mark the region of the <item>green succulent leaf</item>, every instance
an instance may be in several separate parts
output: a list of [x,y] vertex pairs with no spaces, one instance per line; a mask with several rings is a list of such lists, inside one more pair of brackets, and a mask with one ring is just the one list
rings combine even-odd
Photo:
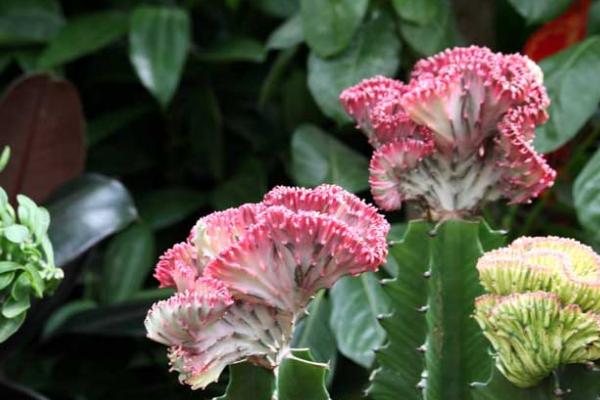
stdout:
[[14,224],[4,228],[4,234],[5,238],[12,242],[16,244],[20,244],[30,237],[30,233],[28,229],[24,226],[19,224]]
[[257,400],[272,400],[275,383],[273,373],[267,369],[253,365],[247,362],[243,362],[229,365],[229,382],[226,391],[224,395],[213,400],[246,400],[250,398]]
[[4,342],[18,330],[23,323],[27,314],[23,312],[15,317],[13,318],[7,318],[0,314],[0,343]]
[[291,354],[284,358],[281,362],[278,368],[277,381],[277,400],[330,400],[325,384],[325,380],[327,372],[328,366],[325,364],[314,362],[309,350],[292,350]]

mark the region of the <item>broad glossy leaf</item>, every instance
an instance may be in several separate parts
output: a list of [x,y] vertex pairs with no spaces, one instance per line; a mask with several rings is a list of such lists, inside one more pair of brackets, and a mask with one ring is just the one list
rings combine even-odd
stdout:
[[301,125],[294,133],[292,139],[292,176],[296,183],[303,186],[316,186],[322,183],[331,183],[339,185],[352,192],[358,192],[368,188],[368,161],[365,157],[315,126],[309,125]]
[[331,316],[331,301],[325,296],[325,292],[321,290],[308,306],[308,314],[299,321],[294,330],[294,337],[292,344],[292,348],[308,348],[316,361],[324,363],[335,364],[337,353],[336,341],[329,323]]
[[532,24],[546,22],[556,17],[566,10],[569,5],[573,0],[508,0],[518,13],[525,18],[528,23]]
[[399,16],[408,21],[420,24],[424,24],[428,23],[439,14],[440,9],[442,6],[440,2],[444,0],[421,0],[417,1],[411,0],[391,0],[394,8]]
[[229,382],[225,394],[213,400],[246,400],[250,399],[257,400],[272,400],[274,388],[274,376],[272,372],[264,368],[253,365],[247,362],[243,362],[229,365]]
[[52,191],[68,180],[81,174],[83,170],[85,156],[84,141],[84,118],[79,95],[75,87],[67,81],[54,79],[47,75],[31,75],[12,84],[0,102],[0,124],[2,131],[0,138],[0,148],[8,144],[11,148],[11,160],[0,176],[0,184],[12,198],[19,193],[25,194],[37,202],[44,201]]
[[573,186],[573,196],[576,212],[580,223],[590,232],[594,234],[595,239],[600,238],[600,201],[600,149],[591,158],[577,177]]
[[317,54],[322,57],[328,57],[340,52],[349,46],[356,31],[360,25],[366,13],[369,1],[367,0],[300,0],[303,31],[307,42],[311,49]]
[[365,273],[357,277],[346,277],[337,282],[330,292],[332,307],[330,324],[335,334],[340,352],[347,357],[366,368],[370,368],[374,360],[374,350],[381,346],[385,338],[385,332],[378,322],[378,317],[387,314],[391,311],[388,298],[380,285],[378,278],[374,273]]
[[38,60],[38,68],[43,69],[47,69],[73,60],[93,52],[109,44],[127,33],[128,23],[128,15],[117,11],[103,11],[95,13],[76,17],[63,26],[56,36],[40,56]]
[[210,62],[221,62],[225,63],[230,62],[251,62],[260,63],[264,61],[266,54],[266,50],[262,43],[250,38],[233,38],[216,44],[212,47],[199,53],[198,56],[200,60]]
[[191,37],[191,21],[186,11],[171,7],[161,7],[141,6],[134,10],[130,23],[129,40],[130,47],[129,56],[135,70],[142,83],[153,95],[163,107],[167,106],[175,93],[181,77],[189,48]]
[[3,0],[0,4],[0,45],[7,46],[13,46],[46,42],[52,38],[58,31],[63,24],[64,20],[59,2],[55,0]]
[[49,233],[54,248],[56,265],[61,266],[73,260],[91,247],[110,235],[121,230],[132,222],[137,216],[136,209],[128,192],[122,184],[116,180],[99,175],[84,175],[61,188],[53,197],[48,206],[52,221]]
[[299,10],[299,0],[254,0],[250,3],[266,13],[273,16],[283,18],[291,16]]
[[104,256],[104,262],[102,286],[103,294],[102,298],[106,304],[113,304],[122,302],[129,299],[142,288],[144,282],[155,264],[155,245],[154,236],[150,228],[145,223],[138,223],[133,225],[111,238]]
[[313,51],[309,56],[308,65],[308,84],[313,97],[325,115],[341,123],[348,122],[351,120],[343,110],[339,101],[339,96],[342,91],[364,79],[377,75],[393,76],[399,65],[401,44],[395,32],[395,25],[393,19],[386,13],[380,11],[366,21],[357,33],[348,49],[332,58],[323,58]]
[[308,350],[292,350],[290,355],[283,359],[279,367],[277,379],[277,400],[330,400],[325,384],[325,379],[328,365],[314,362]]
[[269,49],[286,49],[297,45],[303,42],[304,38],[301,15],[297,14],[287,20],[274,31],[272,32],[267,41],[266,47]]
[[534,142],[534,146],[538,151],[546,153],[555,150],[573,138],[598,107],[600,100],[600,82],[597,78],[597,74],[600,69],[600,36],[594,36],[584,41],[542,61],[540,65],[544,73],[544,81],[551,99],[551,104],[549,110],[550,119],[546,124],[538,128]]
[[[432,18],[430,22],[424,24],[405,21],[400,23],[400,30],[402,35],[408,44],[414,51],[423,56],[429,56],[439,52],[447,48],[461,44],[461,40],[456,25],[451,7],[446,0],[430,0],[438,2],[436,15]],[[416,3],[411,1],[411,4]]]
[[196,190],[181,188],[170,188],[166,189],[161,189],[143,194],[138,202],[138,211],[143,220],[151,227],[156,230],[164,228],[179,222],[192,214],[206,203],[206,197],[204,193]]

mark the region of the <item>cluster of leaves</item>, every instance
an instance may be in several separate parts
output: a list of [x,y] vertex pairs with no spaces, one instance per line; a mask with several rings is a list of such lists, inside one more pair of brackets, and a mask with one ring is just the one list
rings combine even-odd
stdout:
[[[20,95],[0,103],[0,123],[10,140],[25,181],[11,187],[26,193],[52,180],[50,159],[71,159],[70,176],[93,171],[66,185],[45,201],[53,221],[49,234],[55,248],[56,264],[64,268],[66,279],[49,306],[32,315],[18,342],[6,345],[21,350],[19,354],[0,348],[0,362],[7,377],[51,397],[98,399],[118,394],[118,398],[208,398],[225,392],[225,380],[202,394],[190,394],[168,373],[162,349],[145,341],[142,320],[151,302],[170,294],[158,289],[150,276],[157,254],[184,237],[194,219],[210,211],[258,200],[271,185],[291,183],[310,187],[328,181],[368,198],[368,144],[348,121],[337,101],[342,89],[377,74],[403,77],[417,59],[452,46],[482,41],[468,27],[481,24],[479,15],[462,18],[472,2],[441,0],[213,0],[149,1],[4,0],[0,6],[0,86]],[[535,146],[546,153],[563,146],[569,162],[558,160],[561,178],[553,190],[530,206],[491,205],[486,211],[492,225],[510,228],[513,235],[551,232],[591,242],[589,232],[599,232],[600,155],[589,157],[597,149],[598,124],[594,118],[600,98],[600,81],[596,77],[600,64],[600,1],[593,1],[588,39],[541,62],[551,98],[551,121],[539,130]],[[392,257],[382,272],[342,280],[328,293],[318,295],[296,333],[295,347],[310,347],[315,360],[330,363],[329,383],[334,399],[360,398],[374,363],[373,349],[383,344],[385,335],[376,318],[390,311],[390,301],[378,283],[381,277],[394,276],[398,265]],[[483,30],[492,31],[493,49],[506,52],[520,51],[527,36],[541,24],[565,11],[571,0],[496,0],[481,8],[492,7]],[[27,157],[21,128],[52,141],[34,140]],[[402,238],[404,215],[394,215],[393,241]],[[16,109],[36,128],[27,129],[13,121]],[[24,74],[35,74],[16,85],[9,84]],[[127,366],[118,377],[113,374],[116,365]],[[542,209],[550,217],[539,219]],[[51,124],[43,118],[56,115]]]

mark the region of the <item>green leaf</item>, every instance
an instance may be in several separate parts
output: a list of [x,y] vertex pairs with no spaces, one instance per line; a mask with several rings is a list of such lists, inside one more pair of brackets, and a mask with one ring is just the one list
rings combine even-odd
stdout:
[[257,7],[264,12],[275,17],[285,18],[291,16],[299,10],[299,0],[253,0],[250,4]]
[[[461,39],[457,29],[452,10],[447,0],[436,0],[438,4],[436,16],[428,23],[422,24],[405,21],[400,24],[401,34],[411,48],[417,53],[423,56],[429,56],[439,52],[447,48],[461,44]],[[417,2],[411,2],[412,5]]]
[[517,387],[510,382],[495,368],[493,368],[490,380],[485,383],[475,383],[472,390],[473,396],[473,400],[502,400],[506,399],[521,400],[550,400],[554,398],[552,394],[552,389],[549,384],[551,380],[545,380],[540,384],[532,388],[526,389],[522,389]]
[[317,54],[322,57],[328,57],[340,52],[350,45],[353,36],[360,25],[366,13],[369,1],[367,0],[300,0],[303,31],[307,42],[310,48]]
[[24,269],[21,265],[15,262],[9,261],[0,261],[0,273],[3,273],[15,271]]
[[129,125],[139,119],[150,111],[150,107],[146,105],[135,105],[133,106],[113,111],[103,114],[95,118],[88,122],[86,136],[86,144],[89,149],[103,140]]
[[119,303],[125,301],[142,288],[144,281],[154,266],[155,258],[155,248],[154,237],[151,230],[146,224],[139,223],[131,226],[111,239],[105,254],[102,285],[103,293],[103,301],[107,304]]
[[191,37],[191,22],[188,14],[182,10],[170,7],[159,7],[143,6],[137,8],[133,13],[130,24],[129,40],[130,48],[130,59],[138,76],[143,84],[153,95],[163,107],[167,106],[175,93],[181,77],[189,48]]
[[220,210],[232,207],[238,206],[243,203],[261,201],[264,194],[267,190],[267,179],[263,163],[256,159],[251,158],[242,163],[237,173],[225,182],[217,187],[210,195],[210,202],[215,208]]
[[17,317],[21,314],[25,314],[25,311],[30,308],[30,284],[29,280],[25,274],[21,273],[15,282],[11,289],[11,293],[2,304],[2,316],[6,318],[13,318]]
[[519,14],[524,17],[527,22],[531,24],[535,24],[548,21],[556,17],[566,10],[567,8],[573,0],[508,0],[510,4],[514,7]]
[[128,28],[128,15],[117,11],[103,11],[96,13],[80,16],[69,21],[58,33],[41,55],[38,61],[38,68],[43,69],[48,69],[65,63],[91,53],[113,42],[125,34]]
[[224,395],[213,400],[245,400],[249,399],[258,400],[272,400],[274,388],[274,377],[272,372],[264,368],[253,365],[247,362],[243,362],[229,365],[229,382],[226,391]]
[[[4,146],[4,147],[0,156],[0,172],[2,172],[8,163],[10,156],[11,151],[9,146]],[[0,68],[0,73],[2,72]]]
[[327,371],[327,364],[313,362],[309,350],[293,350],[290,355],[284,358],[278,368],[277,381],[277,400],[330,400],[325,384],[325,379]]
[[308,65],[308,84],[313,97],[325,115],[341,123],[349,122],[350,119],[343,110],[339,102],[339,96],[342,91],[364,79],[377,75],[393,76],[398,68],[401,44],[395,32],[394,20],[387,14],[382,11],[375,14],[360,28],[348,49],[335,57],[329,58],[323,58],[313,51],[309,56]]
[[94,308],[97,306],[95,302],[90,300],[81,299],[79,300],[75,300],[65,304],[52,313],[45,324],[43,329],[42,336],[45,339],[52,337],[62,326],[66,321],[75,315]]
[[118,181],[99,175],[90,174],[78,178],[61,188],[50,202],[48,208],[53,221],[49,230],[49,234],[54,247],[56,266],[62,266],[71,261],[108,236],[119,231],[131,223],[138,216],[131,197],[123,185]]
[[14,224],[5,228],[3,233],[4,233],[5,238],[14,243],[19,244],[23,242],[28,238],[29,238],[30,234],[29,230],[25,226],[18,224]]
[[331,302],[325,295],[325,291],[321,291],[315,297],[308,306],[308,315],[301,319],[294,329],[294,337],[292,343],[292,348],[309,348],[316,361],[324,363],[334,363],[336,359],[337,353],[336,341],[329,324],[331,316]]
[[588,19],[587,23],[588,35],[593,35],[600,34],[600,2],[594,1],[590,7]]
[[142,218],[153,229],[158,230],[172,225],[183,220],[192,214],[200,208],[206,203],[206,197],[203,192],[185,188],[174,188],[161,189],[146,193],[142,196],[138,203],[138,207],[139,213]]
[[596,110],[600,101],[600,82],[597,78],[597,73],[600,68],[600,36],[594,36],[584,41],[542,61],[540,65],[544,73],[544,82],[551,100],[549,111],[550,119],[546,124],[537,129],[534,145],[537,150],[544,153],[550,152],[558,148],[574,137],[581,128]]
[[29,265],[25,265],[23,274],[27,277],[32,288],[35,294],[38,298],[42,298],[43,296],[45,285],[42,277],[36,268]]
[[272,32],[267,41],[266,47],[269,49],[286,49],[297,45],[303,42],[304,38],[301,15],[297,14],[287,20],[280,26],[276,30]]
[[23,323],[26,317],[26,313],[22,313],[15,318],[6,318],[0,314],[0,343],[2,343],[15,333]]
[[11,270],[11,272],[0,273],[0,290],[2,290],[9,286],[13,281],[15,276],[15,272]]
[[377,277],[374,273],[365,273],[357,277],[347,277],[339,280],[331,290],[330,294],[333,305],[330,324],[335,334],[340,352],[350,359],[366,368],[370,368],[374,359],[374,350],[382,345],[386,335],[376,318],[390,312],[389,300],[381,287]]
[[376,356],[380,366],[374,375],[370,393],[375,400],[397,399],[418,400],[424,398],[469,400],[470,396],[470,383],[483,380],[489,375],[492,360],[488,352],[488,344],[472,316],[474,300],[482,291],[475,265],[478,258],[485,250],[491,250],[483,245],[500,245],[500,234],[492,231],[482,222],[470,222],[449,220],[436,227],[426,222],[414,221],[410,223],[403,241],[393,246],[389,252],[400,268],[396,279],[385,282],[384,288],[391,300],[393,314],[380,321],[387,334],[388,342]]
[[366,158],[333,137],[313,125],[302,125],[295,130],[292,139],[292,175],[295,182],[302,186],[316,186],[322,183],[331,183],[339,185],[352,192],[359,192],[368,188],[368,162]]
[[64,22],[59,2],[54,0],[3,0],[0,4],[0,46],[14,46],[39,43],[44,43],[54,37]]
[[417,1],[411,0],[392,0],[392,3],[397,14],[404,19],[414,23],[423,24],[431,22],[439,13],[441,6],[441,0],[421,0]]
[[600,238],[600,150],[597,150],[579,174],[575,180],[572,191],[575,207],[576,214],[581,225],[594,235],[595,239]]
[[263,62],[266,56],[266,51],[263,45],[259,42],[250,38],[234,38],[220,42],[212,47],[198,54],[198,58],[203,61],[224,63],[231,62],[250,62],[259,63]]

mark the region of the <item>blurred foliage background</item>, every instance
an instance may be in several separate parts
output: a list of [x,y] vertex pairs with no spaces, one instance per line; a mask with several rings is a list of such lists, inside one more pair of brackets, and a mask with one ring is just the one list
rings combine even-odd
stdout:
[[[227,377],[200,394],[178,385],[176,375],[168,372],[164,348],[145,340],[142,322],[150,303],[170,294],[157,288],[151,274],[158,255],[185,236],[195,220],[206,213],[257,200],[274,184],[313,186],[325,182],[336,183],[368,199],[368,161],[371,149],[343,112],[336,98],[343,89],[377,73],[404,79],[416,60],[455,45],[479,44],[504,52],[525,52],[541,64],[552,101],[550,121],[539,130],[534,146],[547,155],[560,176],[553,189],[531,204],[519,206],[493,205],[483,211],[492,226],[507,229],[510,235],[554,234],[573,237],[596,246],[600,243],[600,155],[598,148],[600,79],[600,1],[574,0],[176,0],[152,1],[0,0],[0,85],[5,94],[0,102],[0,145],[10,144],[14,154],[0,182],[12,198],[22,192],[48,207],[52,218],[50,233],[58,265],[65,269],[65,280],[54,297],[34,304],[22,330],[0,346],[0,397],[8,399],[208,399],[223,393]],[[295,337],[297,347],[310,347],[317,359],[331,362],[330,386],[333,399],[361,399],[373,366],[373,350],[385,340],[376,316],[389,311],[375,274],[342,281],[328,293],[317,296]],[[394,224],[390,240],[401,238],[406,211],[387,216]],[[388,264],[379,277],[395,274],[395,265]]]

